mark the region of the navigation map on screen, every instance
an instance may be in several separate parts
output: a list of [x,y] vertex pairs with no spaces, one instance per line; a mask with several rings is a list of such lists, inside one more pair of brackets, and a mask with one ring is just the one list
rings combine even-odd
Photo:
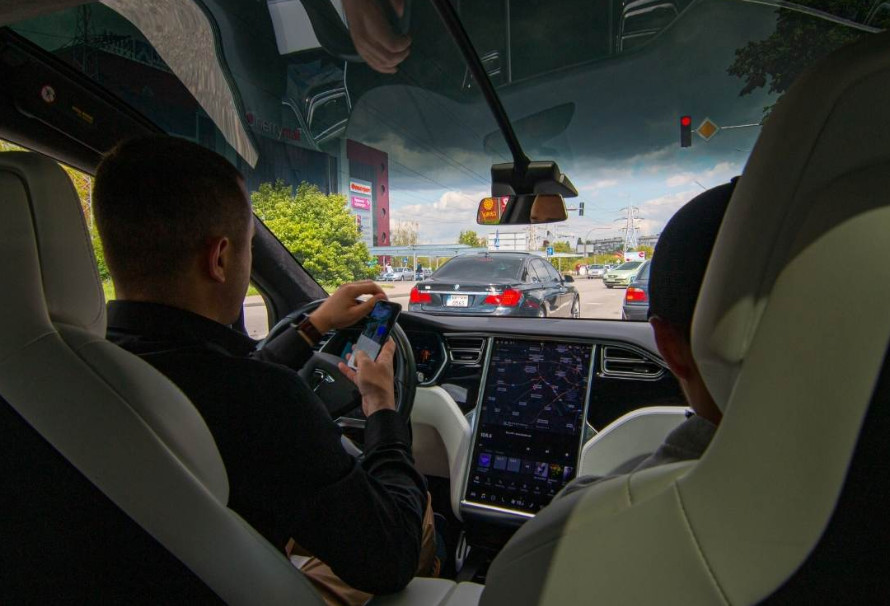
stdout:
[[465,498],[469,502],[529,513],[534,513],[549,502],[559,489],[575,476],[585,416],[593,349],[590,344],[567,343],[513,339],[497,339],[494,343],[481,401]]

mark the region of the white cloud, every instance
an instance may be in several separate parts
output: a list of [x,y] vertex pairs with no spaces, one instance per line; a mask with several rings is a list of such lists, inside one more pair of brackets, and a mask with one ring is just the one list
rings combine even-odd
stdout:
[[737,163],[727,162],[720,162],[710,169],[699,173],[685,172],[673,175],[665,180],[665,185],[671,188],[684,186],[696,182],[706,188],[713,187],[727,181],[732,177],[740,173],[741,168]]
[[695,175],[691,173],[683,173],[681,174],[675,175],[668,178],[665,182],[666,185],[671,188],[686,185],[690,183],[695,179]]
[[479,201],[490,193],[483,190],[474,191],[446,191],[434,202],[399,205],[399,192],[392,192],[393,202],[391,209],[391,221],[416,221],[419,225],[418,241],[423,244],[444,244],[456,242],[460,231],[471,229],[481,234],[480,227],[476,223],[476,213]]
[[641,220],[638,225],[640,235],[653,235],[659,233],[667,222],[679,209],[701,191],[696,189],[691,189],[680,192],[669,194],[645,201],[639,205]]
[[620,182],[616,179],[599,179],[585,185],[580,188],[580,192],[584,192],[590,194],[594,194],[600,190],[617,186]]

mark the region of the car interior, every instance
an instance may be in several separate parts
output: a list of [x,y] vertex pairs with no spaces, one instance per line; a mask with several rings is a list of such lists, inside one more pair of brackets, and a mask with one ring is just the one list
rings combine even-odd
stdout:
[[[691,337],[696,362],[724,418],[703,458],[622,474],[612,470],[650,453],[692,412],[647,323],[596,319],[443,315],[404,310],[397,321],[397,401],[411,426],[415,467],[427,477],[434,510],[445,518],[447,562],[439,578],[414,578],[402,592],[371,599],[380,605],[882,603],[889,599],[890,527],[887,517],[890,406],[889,317],[873,309],[889,295],[890,81],[890,3],[742,0],[563,2],[408,0],[391,25],[412,36],[412,57],[393,75],[378,74],[358,55],[337,1],[113,0],[88,4],[72,0],[0,2],[0,182],[0,434],[3,443],[0,602],[322,604],[322,597],[289,559],[228,506],[229,478],[212,435],[190,400],[146,362],[105,340],[107,297],[82,198],[61,164],[92,176],[104,154],[126,138],[155,132],[186,136],[221,153],[244,172],[251,193],[286,173],[297,183],[329,178],[329,194],[349,191],[348,183],[386,185],[374,202],[397,200],[400,182],[468,178],[486,196],[530,195],[593,196],[580,167],[591,158],[633,154],[643,166],[667,154],[659,143],[642,154],[629,140],[650,135],[658,119],[635,114],[652,105],[669,118],[664,139],[681,154],[675,117],[717,110],[674,105],[729,77],[734,84],[706,93],[754,107],[756,124],[725,123],[713,147],[736,157],[740,176],[717,239],[695,311]],[[330,287],[284,244],[286,238],[257,217],[251,282],[263,299],[272,338],[327,295]],[[771,67],[754,67],[745,94],[736,75],[682,63],[728,32],[735,36],[722,55],[745,58],[749,41],[800,34],[793,81],[778,84]],[[336,414],[346,448],[361,456],[365,418],[354,402]],[[536,408],[537,396],[519,396],[535,362],[566,392]],[[338,356],[362,329],[358,326],[326,334],[315,356]],[[360,233],[372,255],[388,244],[389,218]],[[568,498],[553,499],[568,482],[583,475],[606,478]],[[407,203],[454,215],[456,207],[424,198],[406,184]],[[791,53],[777,42],[768,59],[786,69]],[[651,65],[685,79],[668,83]],[[463,208],[475,222],[477,197]],[[434,114],[454,128],[435,128]]]

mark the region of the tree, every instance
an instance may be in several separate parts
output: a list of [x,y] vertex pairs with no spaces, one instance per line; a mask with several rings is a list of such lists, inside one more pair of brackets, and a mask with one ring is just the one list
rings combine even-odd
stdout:
[[483,248],[487,247],[487,242],[485,238],[478,236],[474,230],[464,230],[460,232],[457,243],[460,244],[464,244],[473,247],[478,247]]
[[[746,83],[740,92],[740,97],[760,88],[768,86],[768,91],[782,95],[804,70],[819,59],[866,34],[862,31],[794,10],[779,8],[775,32],[763,40],[750,42],[735,52],[735,60],[728,69],[728,73],[742,78]],[[869,23],[873,0],[797,0],[797,4],[859,23]],[[888,25],[885,12],[877,12],[879,22],[868,24],[886,29]],[[764,107],[764,113],[767,118],[773,106]]]
[[396,221],[391,231],[391,242],[392,246],[412,246],[417,244],[419,226],[417,222],[400,221]]
[[554,253],[570,253],[574,252],[572,248],[570,243],[566,242],[550,242],[542,246],[541,250],[545,250],[549,247],[553,248]]
[[303,182],[295,190],[279,179],[274,183],[264,183],[251,196],[254,212],[260,218],[313,277],[326,286],[336,286],[345,282],[372,277],[376,270],[369,265],[373,260],[365,244],[360,241],[359,231],[354,219],[347,211],[345,198],[341,195],[325,195],[316,186]]

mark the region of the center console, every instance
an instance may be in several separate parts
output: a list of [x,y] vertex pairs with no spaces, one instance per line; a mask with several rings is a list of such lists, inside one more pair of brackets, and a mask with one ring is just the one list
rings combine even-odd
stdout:
[[594,344],[562,340],[507,338],[496,337],[489,342],[484,375],[474,422],[472,445],[460,506],[463,518],[486,518],[492,521],[520,523],[548,504],[559,490],[576,476],[593,374]]

